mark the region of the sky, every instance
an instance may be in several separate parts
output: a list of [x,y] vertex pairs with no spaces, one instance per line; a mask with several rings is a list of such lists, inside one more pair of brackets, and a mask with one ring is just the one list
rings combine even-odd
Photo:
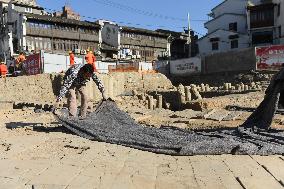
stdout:
[[195,31],[200,36],[202,36],[208,32],[204,27],[204,23],[210,18],[206,15],[211,12],[211,9],[222,2],[224,0],[37,0],[38,4],[43,7],[49,12],[62,10],[62,8],[66,3],[70,5],[74,11],[81,15],[81,20],[85,20],[94,21],[98,19],[103,19],[113,21],[122,26],[129,26],[154,30],[159,29],[165,29],[179,32],[183,31],[183,28],[188,26],[187,15],[189,12],[191,29]]

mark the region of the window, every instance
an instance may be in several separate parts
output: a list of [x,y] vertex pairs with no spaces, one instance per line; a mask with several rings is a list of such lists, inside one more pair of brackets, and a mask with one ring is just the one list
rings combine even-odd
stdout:
[[237,31],[238,30],[237,26],[237,22],[233,22],[235,23],[229,23],[229,30],[232,31]]
[[274,5],[267,5],[263,6],[260,6],[262,7],[257,6],[255,7],[260,7],[255,9],[250,11],[250,18],[251,28],[265,27],[269,27],[274,25]]
[[273,42],[273,31],[265,31],[263,32],[256,32],[252,33],[252,43],[253,45],[264,44],[272,44]]
[[32,8],[30,7],[25,7],[25,12],[28,13],[32,13]]
[[278,4],[277,7],[277,16],[280,16],[281,8],[281,4]]
[[282,29],[280,25],[278,28],[279,38],[283,37],[282,36]]
[[219,50],[219,42],[212,42],[212,50]]
[[239,48],[238,47],[238,40],[232,40],[231,43],[231,49]]

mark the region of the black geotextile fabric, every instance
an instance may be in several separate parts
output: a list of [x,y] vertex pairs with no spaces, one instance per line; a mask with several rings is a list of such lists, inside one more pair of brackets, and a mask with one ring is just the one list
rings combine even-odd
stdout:
[[256,128],[264,129],[266,130],[270,128],[273,118],[278,108],[279,104],[279,101],[282,106],[283,106],[284,99],[284,69],[282,69],[276,74],[275,74],[270,83],[265,93],[266,93],[264,99],[257,108],[248,118],[242,125],[242,127],[249,128],[258,127]]
[[257,154],[261,155],[284,154],[284,132],[273,130],[260,130],[254,127],[248,128],[241,127],[234,129],[206,130],[193,131],[169,127],[155,128],[141,125],[137,123],[128,115],[119,109],[113,101],[108,100],[102,102],[94,112],[88,115],[86,119],[81,120],[73,118],[73,119],[63,115],[57,117],[60,122],[67,128],[76,134],[87,139],[117,144],[142,150],[158,153],[173,155],[190,155],[245,154]]

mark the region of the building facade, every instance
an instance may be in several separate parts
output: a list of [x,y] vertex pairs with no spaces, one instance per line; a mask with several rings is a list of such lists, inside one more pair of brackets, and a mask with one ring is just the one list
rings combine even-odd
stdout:
[[99,33],[100,27],[98,24],[74,19],[68,19],[66,14],[56,17],[44,12],[43,8],[36,5],[14,2],[12,1],[2,13],[3,17],[7,19],[2,21],[2,35],[3,41],[7,41],[9,42],[0,46],[6,54],[12,56],[19,53],[21,51],[25,51],[29,52],[34,51],[44,50],[48,52],[59,53],[65,53],[71,50],[75,51],[76,49],[85,50],[89,49],[92,50],[98,49],[99,39]]
[[26,0],[18,1],[11,0],[11,1],[0,2],[0,11],[1,17],[0,24],[0,46],[1,52],[0,56],[6,58],[10,58],[19,48],[23,48],[26,46],[25,37],[25,24],[26,20],[24,16],[26,14],[34,14],[38,15],[43,14],[43,8],[37,6],[35,1],[30,0]]
[[283,0],[226,0],[215,7],[209,15],[213,18],[204,24],[208,30],[208,34],[201,38],[198,42],[200,54],[204,55],[218,52],[222,52],[256,46],[284,44],[284,33],[283,29],[284,25],[284,4]]
[[85,54],[87,50],[92,50],[103,59],[122,60],[126,59],[134,61],[153,61],[170,55],[169,35],[161,32],[124,26],[120,26],[113,22],[105,20],[99,20],[95,22],[83,21],[80,20],[80,15],[72,11],[70,7],[63,7],[62,12],[50,13],[45,12],[43,8],[37,5],[35,1],[31,1],[25,0],[20,2],[11,0],[10,2],[1,3],[0,41],[1,56],[9,59],[21,52],[36,52],[42,50],[53,53],[64,54],[71,50],[78,54]]
[[246,12],[247,0],[226,0],[214,8],[209,15],[212,19],[204,24],[208,30],[208,34],[207,34],[198,40],[199,51],[201,55],[205,55],[218,52],[224,52],[230,50],[234,50],[249,47],[249,38],[247,30],[247,19]]
[[249,35],[252,46],[264,45],[279,44],[284,44],[284,33],[283,29],[284,25],[284,4],[283,0],[253,0],[249,2],[247,9],[248,16],[247,18]]
[[146,61],[150,61],[157,60],[161,58],[170,56],[170,45],[168,39],[169,39],[169,35],[161,32],[131,27],[123,26],[122,25],[120,35],[121,33],[120,40],[121,49],[119,53],[119,57],[122,58],[132,57],[135,59],[140,59]]

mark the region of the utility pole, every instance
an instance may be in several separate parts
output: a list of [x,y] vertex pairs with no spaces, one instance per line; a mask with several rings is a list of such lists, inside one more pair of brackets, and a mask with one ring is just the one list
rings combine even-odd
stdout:
[[191,43],[190,32],[191,27],[190,26],[190,17],[189,12],[187,16],[188,16],[188,35],[189,39],[188,37],[188,43]]
[[191,30],[190,23],[190,17],[189,12],[187,16],[188,18],[188,38],[187,42],[188,46],[188,57],[191,57],[191,45],[192,47],[191,43],[191,39],[190,30]]

